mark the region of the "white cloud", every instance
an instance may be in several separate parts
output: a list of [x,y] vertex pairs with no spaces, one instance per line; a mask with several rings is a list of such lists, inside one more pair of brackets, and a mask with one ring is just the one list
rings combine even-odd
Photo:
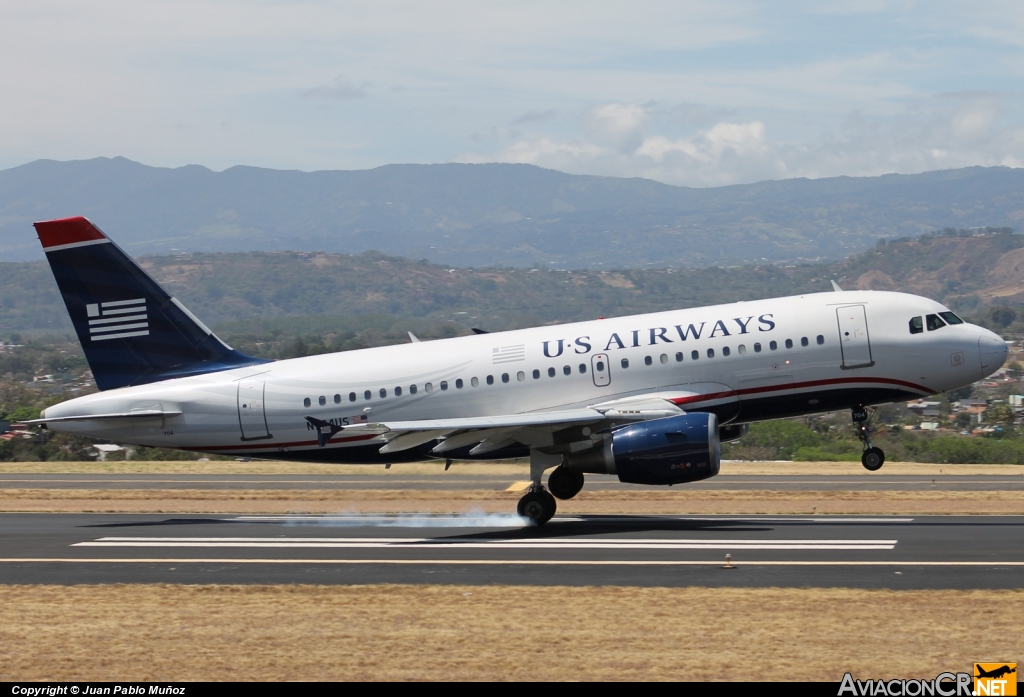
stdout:
[[1005,100],[989,93],[958,93],[912,102],[897,117],[868,117],[854,112],[814,138],[786,139],[772,133],[770,127],[760,120],[724,120],[686,135],[671,137],[662,131],[672,127],[671,110],[648,105],[605,104],[590,111],[584,119],[590,124],[596,118],[607,127],[596,136],[562,141],[548,137],[520,140],[494,152],[472,152],[455,159],[473,162],[499,161],[529,163],[576,173],[645,177],[679,185],[712,186],[791,177],[870,176],[896,172],[909,173],[974,165],[1020,166],[1024,159],[1024,130],[1011,118]]

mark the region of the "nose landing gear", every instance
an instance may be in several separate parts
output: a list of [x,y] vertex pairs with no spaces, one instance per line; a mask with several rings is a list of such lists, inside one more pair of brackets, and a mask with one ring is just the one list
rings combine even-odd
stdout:
[[868,471],[877,471],[883,466],[885,459],[884,452],[879,448],[872,445],[870,437],[871,429],[868,423],[869,419],[867,411],[863,406],[857,406],[852,411],[852,419],[857,430],[857,434],[864,447],[864,451],[861,458],[862,464]]

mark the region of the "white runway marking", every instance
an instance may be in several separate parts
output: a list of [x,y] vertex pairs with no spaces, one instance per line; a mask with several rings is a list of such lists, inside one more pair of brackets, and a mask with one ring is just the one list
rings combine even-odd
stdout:
[[[675,520],[698,522],[758,522],[762,523],[783,522],[844,523],[910,523],[916,519],[907,517],[841,517],[822,514],[802,517],[764,516],[716,516],[712,517],[651,515],[621,516],[603,516],[595,515],[584,517],[556,516],[548,525],[568,522],[597,521],[601,520],[620,521],[624,518],[634,519],[643,518],[662,521]],[[305,523],[332,522],[352,524],[364,523],[368,526],[383,522],[399,527],[403,520],[414,517],[418,521],[435,521],[445,523],[472,520],[476,517],[485,518],[488,514],[473,516],[465,514],[457,515],[441,515],[419,514],[414,516],[392,515],[388,516],[368,515],[273,515],[233,516],[229,520],[252,522],[284,522]]]
[[221,548],[342,548],[365,549],[373,548],[412,549],[452,548],[463,549],[516,550],[529,549],[621,550],[893,550],[898,540],[765,540],[743,539],[599,539],[569,540],[560,539],[500,540],[405,538],[289,538],[199,537],[104,537],[96,540],[76,543],[75,547],[134,547]]

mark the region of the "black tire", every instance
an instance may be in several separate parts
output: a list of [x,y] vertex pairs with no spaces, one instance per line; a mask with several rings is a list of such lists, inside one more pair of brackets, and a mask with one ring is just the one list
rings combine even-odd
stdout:
[[547,487],[549,491],[555,498],[565,500],[571,499],[580,492],[584,484],[584,477],[583,473],[575,472],[570,470],[563,466],[559,466],[552,471],[548,478]]
[[862,464],[868,471],[877,471],[882,467],[885,461],[884,453],[880,448],[872,447],[863,452],[862,459]]
[[520,499],[517,506],[518,515],[529,520],[532,525],[540,526],[549,521],[555,513],[557,505],[553,496],[545,490],[529,492]]

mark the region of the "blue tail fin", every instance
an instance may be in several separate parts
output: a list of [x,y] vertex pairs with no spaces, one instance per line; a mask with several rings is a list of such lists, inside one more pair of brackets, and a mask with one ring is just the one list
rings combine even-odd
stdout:
[[34,224],[99,389],[104,390],[267,362],[245,355],[227,346],[97,228],[84,218],[77,217]]

